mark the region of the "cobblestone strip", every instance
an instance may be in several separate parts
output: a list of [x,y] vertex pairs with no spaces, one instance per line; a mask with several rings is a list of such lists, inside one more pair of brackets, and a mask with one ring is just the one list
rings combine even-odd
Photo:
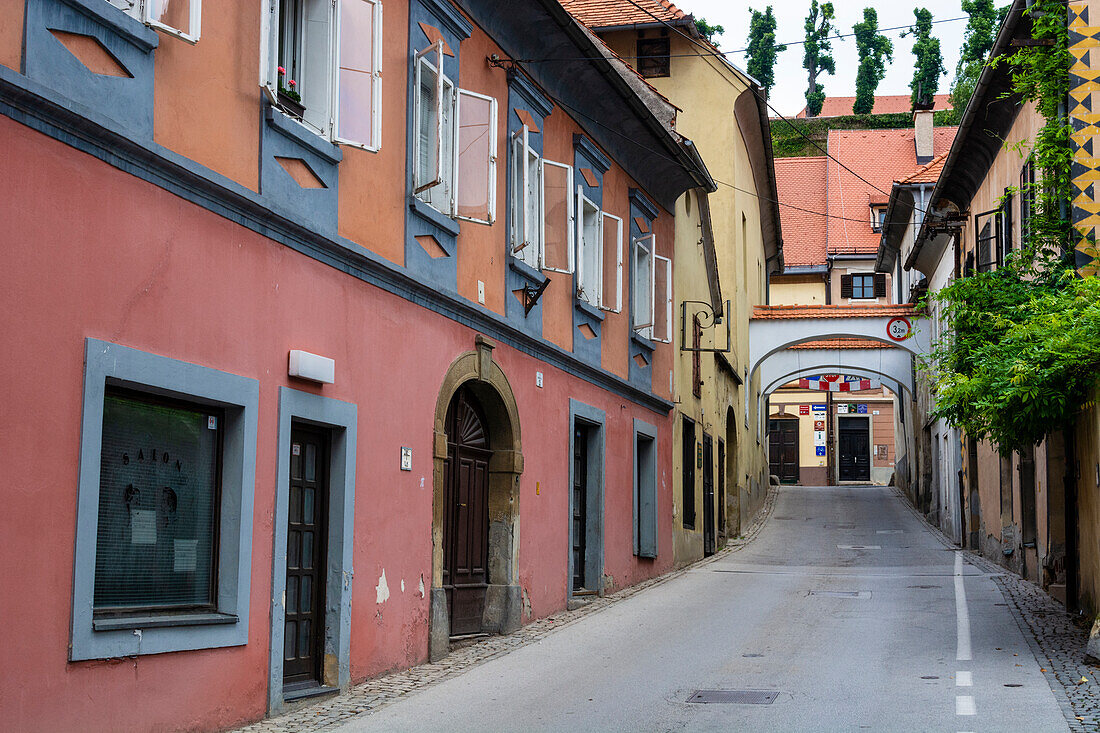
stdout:
[[730,540],[726,547],[712,556],[590,602],[572,611],[563,611],[528,624],[512,634],[490,637],[465,647],[454,650],[445,659],[367,681],[342,694],[278,717],[266,719],[239,729],[236,733],[312,733],[339,726],[354,718],[366,715],[410,694],[457,675],[471,668],[539,640],[556,631],[647,589],[666,582],[691,570],[718,560],[740,550],[755,539],[771,514],[778,494],[778,487],[771,486],[760,511],[740,538]]
[[[1078,628],[1062,606],[1039,587],[978,554],[968,550],[963,550],[969,563],[989,574],[1002,593],[1015,620],[1037,661],[1065,717],[1071,732],[1100,732],[1100,681],[1096,677],[1100,670],[1084,663],[1083,656],[1089,633]],[[916,510],[906,496],[895,488],[895,492],[907,508],[915,514],[945,547],[959,549],[956,545]],[[1083,676],[1088,682],[1080,683]]]

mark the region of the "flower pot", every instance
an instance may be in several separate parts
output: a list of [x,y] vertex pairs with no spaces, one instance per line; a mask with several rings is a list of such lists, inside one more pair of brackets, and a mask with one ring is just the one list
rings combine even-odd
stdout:
[[297,101],[280,91],[278,94],[278,99],[279,105],[283,111],[298,119],[302,119],[305,111],[305,107],[301,102]]

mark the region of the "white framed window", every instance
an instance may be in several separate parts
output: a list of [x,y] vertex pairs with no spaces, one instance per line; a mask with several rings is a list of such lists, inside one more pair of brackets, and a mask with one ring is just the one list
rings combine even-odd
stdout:
[[577,235],[576,274],[575,278],[577,298],[595,307],[600,307],[603,269],[603,222],[600,208],[583,194],[583,186],[577,186]]
[[634,261],[632,290],[634,295],[632,320],[634,330],[644,337],[652,338],[654,318],[654,260],[655,236],[651,234],[634,240]]
[[139,21],[193,44],[199,42],[201,26],[201,0],[107,0],[110,4],[122,10]]
[[573,193],[573,166],[543,159],[541,176],[543,188],[542,221],[542,245],[543,253],[542,270],[571,274],[575,271],[576,199]]
[[654,322],[652,328],[652,340],[664,343],[671,343],[673,323],[673,302],[672,263],[670,258],[653,254],[653,286]]
[[543,209],[543,168],[541,156],[530,147],[529,128],[525,124],[513,135],[512,150],[512,216],[511,249],[513,256],[535,269],[541,268],[543,259],[543,234],[544,230]]
[[377,151],[381,146],[381,98],[382,0],[269,0],[271,6],[263,15],[263,33],[268,42],[262,46],[261,85],[271,102],[315,132],[336,143]]
[[497,102],[495,98],[459,88],[457,95],[457,164],[457,218],[490,226],[494,223],[496,214],[497,168]]
[[621,218],[602,211],[602,274],[600,308],[615,313],[621,312],[622,306],[623,252],[623,242],[624,223]]
[[416,53],[414,58],[415,80],[413,106],[414,132],[414,154],[413,195],[447,216],[484,224],[495,222],[497,147],[497,103],[495,98],[458,88],[442,71],[444,41],[440,41]]

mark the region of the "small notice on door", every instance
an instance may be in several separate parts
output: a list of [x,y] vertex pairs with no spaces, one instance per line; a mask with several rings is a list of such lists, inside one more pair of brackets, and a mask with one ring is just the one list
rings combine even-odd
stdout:
[[174,563],[173,568],[174,572],[195,572],[197,563],[197,539],[182,540],[178,539],[174,541]]
[[137,545],[151,545],[156,543],[156,510],[148,510],[134,509],[131,513],[131,543]]

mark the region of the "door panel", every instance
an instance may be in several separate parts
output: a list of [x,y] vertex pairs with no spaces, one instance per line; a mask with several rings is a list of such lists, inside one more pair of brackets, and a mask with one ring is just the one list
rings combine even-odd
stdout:
[[843,481],[870,481],[870,449],[869,420],[862,418],[849,418],[839,417],[838,422],[838,471],[839,479]]
[[799,440],[798,421],[794,419],[774,419],[769,421],[769,460],[771,473],[776,476],[784,483],[797,483],[800,477],[799,466]]
[[290,478],[287,535],[284,658],[284,683],[291,685],[321,684],[324,629],[325,568],[327,556],[328,464],[328,437],[325,431],[294,425],[291,432]]
[[704,534],[704,555],[710,555],[714,553],[716,548],[715,535],[714,479],[713,460],[713,441],[711,437],[704,433],[703,440],[703,496]]
[[574,591],[584,589],[586,585],[586,575],[585,571],[586,555],[587,514],[588,492],[587,480],[588,476],[588,429],[578,424],[575,428],[574,443],[574,457],[572,512],[572,555],[573,571],[572,586]]
[[444,467],[444,554],[443,583],[451,618],[451,635],[458,635],[481,632],[485,595],[488,582],[488,506],[489,460],[491,455],[480,409],[474,396],[464,388],[456,394],[449,411],[446,430],[448,438],[448,455]]

